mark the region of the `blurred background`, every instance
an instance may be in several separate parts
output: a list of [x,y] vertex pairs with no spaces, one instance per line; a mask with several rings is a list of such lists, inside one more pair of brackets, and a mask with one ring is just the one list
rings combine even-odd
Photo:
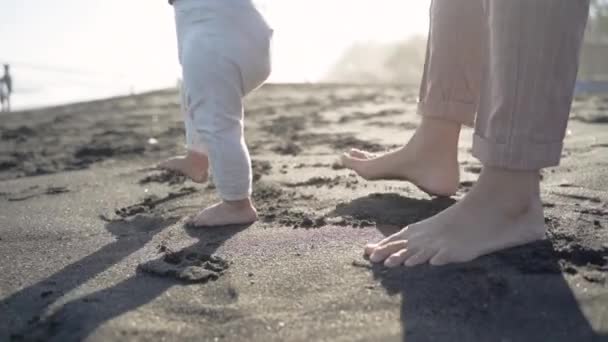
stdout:
[[[10,63],[14,86],[12,100],[14,110],[120,95],[140,93],[150,90],[175,86],[180,73],[176,55],[176,41],[172,9],[165,0],[52,0],[2,0],[0,4],[0,63]],[[428,27],[428,11],[430,0],[257,0],[257,4],[275,30],[272,83],[325,82],[382,82],[418,84],[421,74]],[[601,90],[608,79],[608,0],[594,0],[583,54],[578,91]]]

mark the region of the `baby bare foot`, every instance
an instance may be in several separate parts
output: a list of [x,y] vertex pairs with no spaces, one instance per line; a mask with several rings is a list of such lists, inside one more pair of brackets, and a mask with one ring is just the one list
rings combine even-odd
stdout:
[[428,118],[424,118],[416,132],[407,145],[399,149],[379,156],[363,151],[353,149],[341,157],[342,165],[354,171],[365,180],[402,180],[411,182],[423,191],[432,195],[447,196],[454,194],[457,189],[459,181],[458,148],[458,139],[461,125],[446,121]]
[[158,165],[159,168],[178,172],[190,178],[193,182],[202,183],[206,182],[208,178],[208,173],[209,163],[207,155],[192,151],[188,151],[186,156],[173,157],[162,162]]
[[189,223],[197,227],[210,227],[253,223],[258,219],[257,212],[249,198],[244,200],[236,201],[223,201],[204,209],[191,219]]
[[433,265],[440,265],[470,261],[482,255],[542,239],[545,235],[544,217],[539,191],[539,179],[538,172],[522,172],[488,168],[484,168],[479,180],[472,189],[461,201],[433,217],[409,226],[378,243],[366,245],[365,252],[372,262],[382,262],[389,267],[401,265],[412,266],[428,262]]

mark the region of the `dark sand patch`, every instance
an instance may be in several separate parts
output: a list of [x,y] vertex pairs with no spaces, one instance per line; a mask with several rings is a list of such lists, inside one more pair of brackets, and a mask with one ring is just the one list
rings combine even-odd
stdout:
[[297,204],[308,201],[313,200],[312,198],[303,198],[298,192],[285,190],[277,185],[269,183],[259,182],[254,186],[253,193],[254,202],[259,203],[258,208],[258,213],[261,222],[268,223],[278,223],[285,226],[295,227],[308,226],[318,226],[321,222],[315,214],[309,213],[293,208]]
[[302,152],[302,148],[297,144],[293,142],[287,142],[278,145],[272,148],[273,149],[271,150],[280,155],[288,155],[295,156],[301,153]]
[[404,114],[403,110],[399,109],[384,109],[386,110],[381,110],[377,112],[370,112],[372,113],[364,112],[355,112],[342,116],[338,119],[338,123],[343,124],[348,123],[354,121],[362,121],[360,120],[366,121],[370,119],[377,118],[392,116],[400,115]]
[[356,188],[359,183],[359,179],[352,177],[345,177],[341,176],[329,177],[322,177],[313,177],[305,181],[292,183],[283,183],[283,185],[290,188],[305,187],[314,187],[318,188],[325,187],[332,188],[338,186],[342,186],[353,189]]
[[252,159],[252,172],[253,182],[256,182],[260,180],[263,176],[267,176],[271,174],[272,166],[273,165],[269,162],[264,160],[258,160],[254,159],[253,161]]
[[607,124],[608,122],[608,115],[598,114],[594,115],[584,115],[586,116],[578,115],[573,117],[572,119],[578,121],[591,124]]
[[569,198],[574,200],[587,202],[596,203],[602,203],[602,201],[599,197],[582,195],[575,194],[555,193],[557,195],[561,197]]
[[20,126],[14,129],[5,129],[2,131],[1,138],[3,140],[16,140],[19,142],[23,142],[27,140],[31,136],[36,135],[36,130],[33,129],[27,126]]
[[19,201],[23,201],[35,198],[46,195],[52,196],[67,193],[71,191],[68,187],[64,186],[49,186],[45,188],[47,189],[42,189],[38,186],[33,186],[31,187],[16,193],[0,193],[0,197],[6,197],[8,201],[12,201],[16,202]]
[[162,204],[173,200],[179,198],[190,195],[199,191],[193,187],[184,187],[175,192],[169,192],[167,195],[160,197],[153,195],[148,196],[138,203],[122,208],[116,209],[115,214],[119,217],[124,218],[132,216],[143,213],[148,213],[155,209],[158,206]]
[[[574,211],[584,214],[589,214],[596,217],[608,217],[608,209],[598,208],[578,208]],[[596,224],[594,225],[598,226],[600,225]]]
[[264,217],[264,222],[275,222],[280,225],[295,228],[321,228],[328,224],[323,216],[318,216],[314,213],[298,210],[282,208],[284,209],[271,210]]
[[382,128],[397,128],[401,130],[415,130],[418,126],[417,124],[409,122],[404,122],[398,123],[382,121],[373,121],[365,124],[367,125]]
[[123,238],[142,233],[147,234],[158,232],[158,231],[179,221],[180,217],[176,216],[154,213],[141,213],[126,217],[120,217],[112,219],[107,218],[102,215],[99,218],[108,223],[106,225],[106,230],[113,234],[116,238]]
[[305,129],[307,125],[307,119],[305,116],[297,117],[280,116],[268,121],[268,123],[261,128],[274,136],[284,137],[288,137],[293,135]]
[[158,183],[163,184],[174,185],[183,184],[187,178],[183,175],[175,171],[169,170],[164,170],[154,174],[145,177],[139,181],[139,185],[143,185],[151,183]]
[[355,148],[372,152],[386,151],[387,147],[381,144],[360,139],[349,133],[330,134],[324,133],[302,133],[298,134],[290,135],[287,142],[281,144],[286,144],[293,143],[304,149],[311,147],[323,146],[324,147],[329,147],[336,151],[344,151],[352,149],[350,148]]
[[357,138],[353,136],[339,136],[334,139],[330,141],[332,147],[337,150],[342,151],[350,150],[352,148],[358,149],[371,152],[378,152],[387,150],[387,148],[381,144],[362,140]]
[[31,129],[37,133],[5,144],[5,148],[0,148],[0,179],[10,179],[20,177],[55,173],[65,171],[84,169],[95,163],[112,158],[126,158],[143,154],[146,150],[146,139],[136,133],[131,133],[127,136],[111,134],[104,136],[96,136],[87,141],[87,135],[78,131],[72,132],[63,136],[59,129],[36,127]]
[[595,144],[591,145],[591,148],[608,148],[608,142],[607,144],[601,143],[599,144]]
[[334,170],[341,170],[346,168],[341,161],[337,160],[331,164],[331,168]]
[[[178,129],[177,117],[153,115],[136,115],[145,108],[131,107],[118,109],[102,106],[93,111],[84,104],[5,114],[0,125],[0,180],[56,173],[65,171],[85,169],[96,163],[110,159],[124,160],[161,155],[168,156],[175,152],[183,142],[183,127]],[[165,109],[169,112],[178,110],[179,106],[170,105]],[[158,138],[154,144],[150,143],[150,138]],[[154,120],[159,119],[158,125],[154,126]]]
[[[74,153],[74,158],[81,163],[86,164],[95,162],[114,157],[137,154],[141,154],[145,149],[145,145],[141,142],[146,140],[142,137],[135,137],[131,134],[111,132],[106,132],[106,133],[94,136],[92,140],[84,145],[77,147]],[[116,139],[124,140],[117,144]]]
[[328,168],[332,167],[333,164],[321,163],[308,164],[302,163],[298,163],[300,164],[296,164],[293,168],[295,169],[310,168]]

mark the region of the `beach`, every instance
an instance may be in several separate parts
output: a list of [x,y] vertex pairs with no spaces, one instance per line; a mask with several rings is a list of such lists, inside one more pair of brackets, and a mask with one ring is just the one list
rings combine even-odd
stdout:
[[548,239],[486,256],[469,263],[436,267],[427,265],[389,269],[363,259],[363,246],[444,209],[466,194],[481,171],[481,164],[471,156],[472,128],[464,129],[460,143],[461,182],[457,194],[450,198],[432,198],[409,183],[396,181],[366,182],[336,162],[341,153],[353,147],[379,153],[402,145],[411,137],[421,118],[416,114],[417,88],[411,86],[365,85],[267,84],[246,100],[246,137],[253,161],[253,196],[261,219],[252,225],[203,229],[186,226],[187,217],[218,200],[213,184],[195,184],[176,174],[154,169],[156,162],[184,152],[184,131],[177,90],[169,89],[143,94],[0,115],[0,341],[536,341],[608,341],[608,96],[579,96],[574,101],[560,166],[542,172],[542,195]]

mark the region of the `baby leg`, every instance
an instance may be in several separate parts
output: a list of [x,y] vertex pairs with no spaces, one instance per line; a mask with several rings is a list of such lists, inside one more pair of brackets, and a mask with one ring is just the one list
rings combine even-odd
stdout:
[[251,202],[251,161],[244,137],[241,74],[239,66],[217,51],[202,44],[191,54],[185,53],[183,57],[184,80],[188,95],[187,103],[192,117],[193,131],[207,149],[214,181],[222,201],[203,210],[193,218],[192,223],[198,226],[215,226],[250,223],[257,219],[257,213]]
[[181,113],[182,111],[185,127],[187,152],[185,156],[178,156],[167,159],[159,164],[159,168],[175,171],[185,175],[195,182],[200,183],[206,182],[208,178],[209,161],[208,160],[208,152],[201,139],[198,135],[194,127],[192,112],[189,109],[187,91],[183,85],[180,89],[180,93]]

